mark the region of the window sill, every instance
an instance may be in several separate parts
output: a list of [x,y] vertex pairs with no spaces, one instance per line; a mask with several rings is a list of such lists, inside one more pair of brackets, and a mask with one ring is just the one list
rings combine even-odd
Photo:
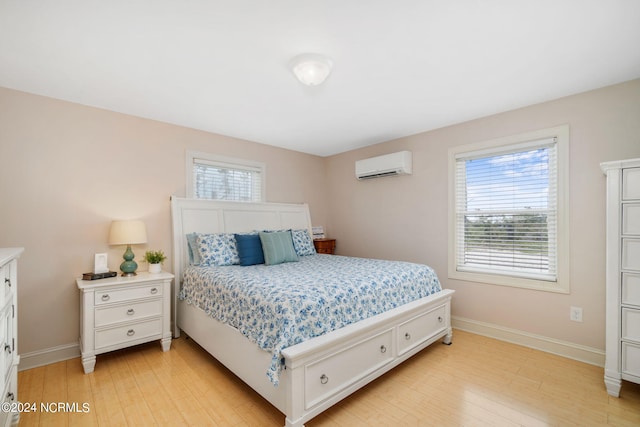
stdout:
[[482,273],[454,271],[449,270],[448,278],[458,280],[503,286],[536,290],[540,291],[569,294],[570,292],[568,279],[563,281],[559,280],[555,282],[542,280],[538,280],[505,275]]

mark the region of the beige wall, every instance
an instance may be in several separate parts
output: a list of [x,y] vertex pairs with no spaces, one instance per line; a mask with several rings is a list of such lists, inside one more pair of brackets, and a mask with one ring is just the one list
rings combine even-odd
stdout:
[[[324,159],[254,143],[0,88],[0,196],[0,247],[21,246],[27,248],[20,261],[19,341],[21,354],[77,343],[79,329],[78,293],[73,278],[92,268],[94,253],[108,252],[110,269],[117,270],[124,247],[110,248],[106,243],[111,219],[141,218],[147,224],[149,243],[133,248],[139,257],[148,247],[171,253],[170,194],[185,196],[185,149],[202,151],[266,162],[267,166],[267,201],[309,202],[314,224],[323,224],[330,235],[338,239],[338,253],[421,262],[433,265],[445,286],[456,290],[452,314],[603,350],[604,346],[604,179],[598,164],[604,161],[640,156],[640,80],[635,81],[408,137]],[[447,279],[447,151],[449,147],[565,124],[570,124],[571,268],[571,294],[564,295]],[[413,151],[414,175],[358,182],[354,177],[354,160],[404,149]],[[584,307],[584,323],[569,322],[570,305]],[[171,269],[171,259],[164,266]]]
[[[111,248],[106,244],[111,219],[143,219],[147,226],[148,244],[133,247],[137,259],[148,249],[161,249],[171,255],[171,233],[169,196],[185,196],[185,149],[201,151],[265,162],[267,169],[266,191],[268,202],[308,202],[314,224],[326,224],[324,176],[324,162],[322,158],[79,105],[0,88],[0,192],[2,203],[0,211],[0,247],[23,246],[25,251],[19,262],[19,333],[20,353],[25,353],[77,343],[79,332],[79,297],[74,278],[92,269],[94,253],[108,252],[110,269],[118,270],[124,247]],[[170,270],[173,262],[169,259],[164,268]]]
[[[630,82],[484,118],[396,140],[327,158],[328,192],[332,209],[329,225],[333,236],[338,239],[337,253],[350,255],[408,260],[426,263],[434,267],[445,286],[455,290],[452,315],[604,350],[605,246],[604,224],[605,218],[605,178],[599,167],[599,162],[628,158],[640,157],[640,79]],[[571,293],[567,295],[447,279],[447,230],[448,224],[447,155],[449,147],[547,128],[562,124],[570,125],[570,207]],[[413,175],[364,181],[354,179],[354,162],[360,159],[405,149],[413,151]],[[584,308],[584,323],[569,321],[569,309],[572,305]]]

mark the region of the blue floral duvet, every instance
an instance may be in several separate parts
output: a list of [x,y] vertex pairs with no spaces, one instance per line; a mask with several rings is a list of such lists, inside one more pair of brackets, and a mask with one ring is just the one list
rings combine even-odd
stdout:
[[281,350],[285,348],[440,291],[441,287],[435,272],[428,266],[413,263],[319,254],[301,257],[299,261],[273,265],[205,267],[190,266],[185,270],[180,299],[197,306],[216,319],[234,327],[261,348],[272,353],[272,362],[267,372],[270,381],[277,386],[282,364]]

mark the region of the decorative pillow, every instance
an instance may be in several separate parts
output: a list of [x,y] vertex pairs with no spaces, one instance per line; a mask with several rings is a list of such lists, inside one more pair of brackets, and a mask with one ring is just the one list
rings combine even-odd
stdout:
[[296,230],[291,230],[293,243],[296,252],[298,256],[315,255],[316,251],[311,237],[308,230],[304,229],[300,229]]
[[241,266],[246,266],[260,264],[264,264],[265,262],[261,240],[259,234],[235,234],[235,238]]
[[190,265],[200,265],[201,261],[197,244],[197,233],[190,233],[186,235],[188,249],[189,261]]
[[199,233],[196,238],[198,250],[200,257],[200,265],[207,266],[221,266],[237,264],[240,262],[235,238],[234,234],[228,233],[204,234]]
[[278,232],[260,232],[259,237],[261,241],[266,265],[273,265],[288,262],[295,262],[299,260],[293,245],[292,236],[290,231],[280,231]]

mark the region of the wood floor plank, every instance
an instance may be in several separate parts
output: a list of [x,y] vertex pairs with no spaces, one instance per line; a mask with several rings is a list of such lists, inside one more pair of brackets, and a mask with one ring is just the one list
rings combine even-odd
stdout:
[[[146,403],[150,411],[151,418],[145,421],[146,424],[152,418],[157,425],[185,425],[185,420],[171,395],[162,387],[160,386],[160,382],[153,370],[153,366],[144,358],[144,352],[149,350],[148,347],[140,351],[127,354],[126,360],[134,379],[137,384],[139,390],[139,394],[136,399],[143,399]],[[153,350],[155,354],[162,351],[158,348]],[[157,354],[158,358],[162,354]]]
[[57,404],[69,402],[67,391],[66,361],[61,363],[51,364],[44,367],[44,380],[42,396],[42,403],[45,405],[40,407],[40,425],[54,426],[68,426],[69,422],[69,413],[64,410],[60,410]]
[[[114,381],[111,373],[118,370],[118,366],[111,368],[116,352],[99,357],[100,362],[96,367],[94,372],[86,375],[90,378],[93,399],[96,404],[92,408],[96,415],[99,426],[127,426],[127,420],[120,402]],[[74,363],[73,359],[67,363]]]
[[195,378],[184,374],[189,367],[176,351],[172,352],[164,352],[159,359],[155,352],[147,351],[143,354],[147,362],[151,367],[159,383],[164,389],[166,393],[173,397],[175,404],[185,421],[184,425],[197,426],[214,426],[218,425],[208,414],[206,410],[202,405],[198,398],[198,394],[194,394],[191,387]]
[[18,393],[19,401],[29,406],[30,411],[20,413],[20,425],[24,425],[39,426],[40,414],[39,406],[42,401],[42,392],[44,388],[44,367],[39,367],[18,373]]
[[71,403],[75,412],[69,416],[69,426],[87,427],[98,426],[98,419],[95,411],[91,411],[91,408],[95,406],[93,395],[91,389],[91,381],[89,376],[83,375],[83,370],[81,365],[72,360],[65,362],[67,381],[67,391],[68,403]]
[[[432,426],[623,426],[640,426],[640,385],[624,382],[620,398],[607,396],[601,368],[523,347],[456,330],[453,345],[447,346],[437,343],[305,424],[309,427]],[[39,404],[43,402],[88,403],[90,413],[58,412],[22,413],[20,426],[167,426],[184,425],[221,427],[284,426],[284,416],[192,341],[182,337],[173,341],[170,352],[162,352],[158,343],[151,343],[98,356],[95,372],[85,376],[79,358],[19,372],[19,401]]]

